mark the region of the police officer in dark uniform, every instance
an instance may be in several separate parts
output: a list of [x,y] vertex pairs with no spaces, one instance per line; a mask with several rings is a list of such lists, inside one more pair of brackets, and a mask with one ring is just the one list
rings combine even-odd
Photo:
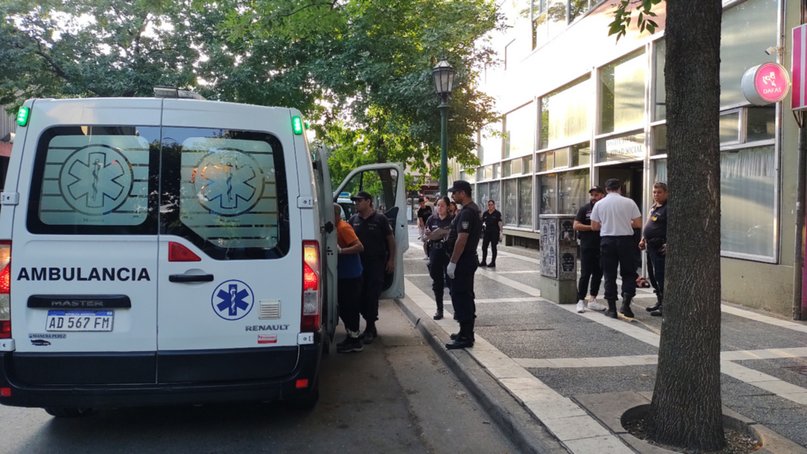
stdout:
[[648,270],[651,282],[657,295],[657,303],[653,306],[645,308],[654,316],[663,316],[662,310],[664,295],[664,289],[667,235],[667,210],[668,188],[665,183],[658,182],[653,185],[653,195],[654,203],[650,210],[649,216],[643,230],[643,237],[639,244],[639,249],[646,249],[648,257]]
[[451,292],[451,297],[454,310],[454,319],[458,321],[460,328],[459,332],[451,335],[451,342],[445,345],[447,349],[456,349],[472,347],[474,343],[475,306],[474,297],[474,275],[478,265],[478,260],[476,251],[481,234],[481,219],[479,207],[473,202],[471,186],[467,181],[457,180],[448,191],[453,193],[454,201],[463,206],[452,222],[447,242],[450,252],[450,261],[447,267],[447,276],[452,279]]
[[[486,267],[495,268],[497,255],[497,245],[501,238],[503,225],[502,213],[496,209],[494,200],[487,200],[487,209],[482,214],[483,229],[482,252],[482,260],[479,266]],[[490,245],[491,251],[491,261],[486,263],[488,245]]]
[[443,319],[443,299],[446,280],[444,278],[449,259],[445,245],[452,219],[448,212],[448,207],[449,201],[448,197],[442,197],[436,201],[436,212],[427,219],[425,226],[424,234],[427,239],[427,247],[429,258],[429,274],[433,281],[432,287],[435,297],[437,310],[433,318],[437,320]]
[[378,312],[379,298],[383,288],[385,272],[390,273],[394,271],[395,240],[389,222],[385,216],[376,212],[374,208],[371,194],[361,191],[351,198],[356,205],[357,213],[352,216],[349,221],[365,250],[360,254],[363,271],[362,275],[361,314],[366,322],[365,331],[359,336],[365,344],[370,344],[378,335],[375,323],[378,318]]

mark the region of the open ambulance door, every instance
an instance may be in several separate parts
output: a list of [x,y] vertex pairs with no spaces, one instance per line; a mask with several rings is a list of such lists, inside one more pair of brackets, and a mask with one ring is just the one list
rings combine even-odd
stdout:
[[402,165],[394,163],[382,163],[362,166],[351,171],[334,192],[332,200],[336,201],[339,194],[348,193],[352,196],[361,191],[365,191],[373,195],[373,205],[377,212],[383,213],[387,218],[394,233],[396,246],[395,257],[395,268],[394,272],[386,276],[381,298],[403,298],[405,294],[404,289],[404,276],[403,255],[409,244],[407,228],[405,179]]
[[338,300],[337,253],[337,245],[336,220],[334,216],[331,179],[328,166],[328,150],[323,146],[312,147],[312,154],[314,170],[318,184],[316,184],[319,210],[320,228],[322,239],[321,255],[324,259],[322,270],[322,279],[325,290],[324,298],[325,312],[323,322],[326,326],[328,335],[333,339],[338,321],[337,304]]

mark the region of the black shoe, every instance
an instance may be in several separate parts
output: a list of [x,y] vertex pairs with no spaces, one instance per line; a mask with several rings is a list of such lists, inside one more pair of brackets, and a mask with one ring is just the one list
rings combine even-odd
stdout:
[[434,320],[439,320],[443,319],[443,311],[440,311],[438,310],[433,317]]
[[620,310],[620,314],[621,313],[626,317],[630,318],[634,318],[635,316],[634,314],[628,305],[623,304]]
[[615,310],[606,310],[608,311],[604,312],[605,316],[616,319],[618,318],[618,316]]
[[374,325],[372,327],[366,328],[364,332],[360,334],[359,339],[365,344],[371,344],[378,336],[377,330]]
[[475,341],[471,338],[462,337],[458,337],[449,343],[445,344],[445,346],[448,350],[455,349],[460,349],[469,348],[473,347]]
[[659,317],[663,316],[662,309],[662,308],[660,305],[658,309],[651,312],[650,315]]
[[488,268],[495,268],[496,266],[495,262],[492,262],[487,265]]
[[337,352],[340,353],[361,352],[363,349],[363,345],[362,341],[358,338],[346,337],[343,342],[337,344]]
[[647,312],[651,312],[659,310],[661,308],[661,304],[662,303],[658,302],[654,305],[649,307],[644,308]]
[[485,267],[487,266],[485,262],[483,261],[481,262],[479,262],[478,265],[480,267]]

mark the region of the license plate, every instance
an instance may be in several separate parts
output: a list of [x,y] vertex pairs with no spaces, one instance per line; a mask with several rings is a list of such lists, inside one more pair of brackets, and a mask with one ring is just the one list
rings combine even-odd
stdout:
[[110,310],[90,311],[79,311],[49,310],[46,322],[46,331],[92,332],[108,332],[113,330],[114,311]]

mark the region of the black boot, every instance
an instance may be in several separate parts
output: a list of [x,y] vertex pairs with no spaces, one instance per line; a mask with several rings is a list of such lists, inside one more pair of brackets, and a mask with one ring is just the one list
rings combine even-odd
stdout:
[[659,317],[663,316],[662,309],[662,305],[663,304],[659,303],[657,309],[650,312],[650,315]]
[[634,318],[635,316],[630,307],[631,302],[633,297],[628,295],[623,295],[623,302],[620,311],[624,316],[630,318]]
[[433,317],[434,320],[441,320],[443,317],[443,312],[442,308],[438,308],[436,312]]
[[609,300],[607,301],[608,305],[608,310],[604,314],[608,317],[614,318],[618,318],[617,312],[616,309],[616,301],[614,300]]
[[473,347],[474,343],[473,330],[473,321],[469,322],[460,322],[460,332],[453,338],[452,341],[445,345],[447,349],[461,349]]
[[663,301],[663,295],[661,294],[657,294],[657,302],[655,305],[645,308],[647,312],[652,312],[658,310],[662,307]]

